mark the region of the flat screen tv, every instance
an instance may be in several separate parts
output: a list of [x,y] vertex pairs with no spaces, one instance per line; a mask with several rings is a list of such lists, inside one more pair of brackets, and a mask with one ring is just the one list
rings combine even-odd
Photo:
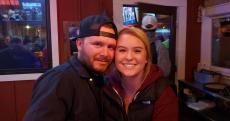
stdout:
[[128,4],[124,4],[123,7],[122,13],[123,17],[123,25],[126,25],[124,26],[129,25],[137,25],[138,21],[138,9],[137,5],[131,4],[133,5]]
[[22,1],[24,2],[21,2],[21,12],[25,14],[22,14],[26,16],[23,16],[24,20],[31,21],[42,21],[42,15],[43,17],[42,12],[43,14],[42,7],[43,7],[41,2],[37,1],[36,2],[28,1],[30,2],[26,1]]

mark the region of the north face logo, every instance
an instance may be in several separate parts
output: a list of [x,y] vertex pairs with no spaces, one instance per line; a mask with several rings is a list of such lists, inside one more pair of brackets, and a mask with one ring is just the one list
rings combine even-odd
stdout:
[[151,104],[151,101],[149,100],[145,101],[142,101],[142,104],[147,104],[147,105]]

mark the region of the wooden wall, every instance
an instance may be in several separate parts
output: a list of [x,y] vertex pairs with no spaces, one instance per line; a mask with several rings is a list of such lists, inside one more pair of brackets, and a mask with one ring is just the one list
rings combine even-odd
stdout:
[[32,89],[33,86],[35,81],[31,80],[27,80],[29,81],[22,81],[4,82],[0,82],[0,120],[3,121],[21,121],[27,108],[28,104],[29,104],[31,99]]
[[[57,0],[58,24],[58,34],[59,40],[56,41],[59,43],[59,49],[60,63],[64,63],[68,58],[69,56],[69,52],[68,41],[64,39],[63,22],[66,21],[79,21],[83,18],[89,15],[99,14],[103,12],[104,11],[106,11],[107,15],[112,18],[113,14],[113,9],[112,0]],[[22,121],[25,112],[31,100],[32,89],[35,82],[34,80],[20,81],[18,81],[14,80],[16,81],[4,82],[0,82],[0,120],[3,121]]]
[[58,16],[59,42],[60,59],[60,63],[63,63],[70,57],[69,40],[64,38],[63,23],[63,22],[68,21],[79,21],[87,16],[92,15],[100,14],[104,12],[111,18],[113,17],[113,1],[111,0],[69,0],[69,2],[67,2],[64,0],[58,0]]
[[199,5],[203,5],[203,0],[188,0],[187,3],[187,28],[186,45],[186,51],[185,68],[185,78],[187,81],[191,81],[193,78],[193,72],[197,67],[197,65],[200,61],[200,53],[201,47],[200,49],[201,43],[201,23],[199,22],[197,22],[198,12],[198,7]]
[[207,6],[212,6],[225,3],[228,2],[230,2],[230,0],[204,0],[204,5]]

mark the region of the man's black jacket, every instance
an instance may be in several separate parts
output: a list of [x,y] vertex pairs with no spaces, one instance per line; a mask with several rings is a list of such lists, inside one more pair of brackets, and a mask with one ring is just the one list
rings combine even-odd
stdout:
[[24,121],[101,121],[100,116],[101,116],[100,112],[100,104],[97,102],[100,102],[99,97],[100,91],[99,86],[96,86],[95,81],[103,81],[102,78],[95,77],[88,73],[87,69],[80,63],[76,56],[73,56],[68,62],[48,71],[39,78],[33,89],[32,101],[30,106],[24,117]]

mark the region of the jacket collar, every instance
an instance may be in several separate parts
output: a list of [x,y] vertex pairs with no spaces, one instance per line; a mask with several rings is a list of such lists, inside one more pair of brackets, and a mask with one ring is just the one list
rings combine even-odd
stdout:
[[140,88],[139,91],[143,90],[143,89],[154,82],[162,77],[163,77],[163,71],[156,65],[152,65],[152,66],[149,73],[148,74]]
[[72,56],[69,61],[69,62],[75,70],[78,73],[80,77],[85,78],[89,81],[87,82],[100,86],[104,84],[104,78],[102,74],[98,74],[94,73],[86,68],[87,67],[83,65],[85,64],[81,64],[83,63],[77,58],[77,54],[73,56]]
[[[152,65],[152,66],[149,73],[148,74],[143,83],[139,89],[138,91],[141,91],[142,90],[154,82],[162,77],[163,77],[163,71],[156,65]],[[118,93],[122,95],[123,93],[123,89],[121,85],[121,80],[119,72],[115,69],[114,69],[109,76],[110,76],[110,80],[109,84],[117,91],[118,91]]]
[[77,53],[76,55],[72,56],[69,61],[69,62],[75,70],[76,71],[77,71],[80,76],[84,78],[90,78],[90,76],[86,68],[85,67],[80,61],[77,57]]

